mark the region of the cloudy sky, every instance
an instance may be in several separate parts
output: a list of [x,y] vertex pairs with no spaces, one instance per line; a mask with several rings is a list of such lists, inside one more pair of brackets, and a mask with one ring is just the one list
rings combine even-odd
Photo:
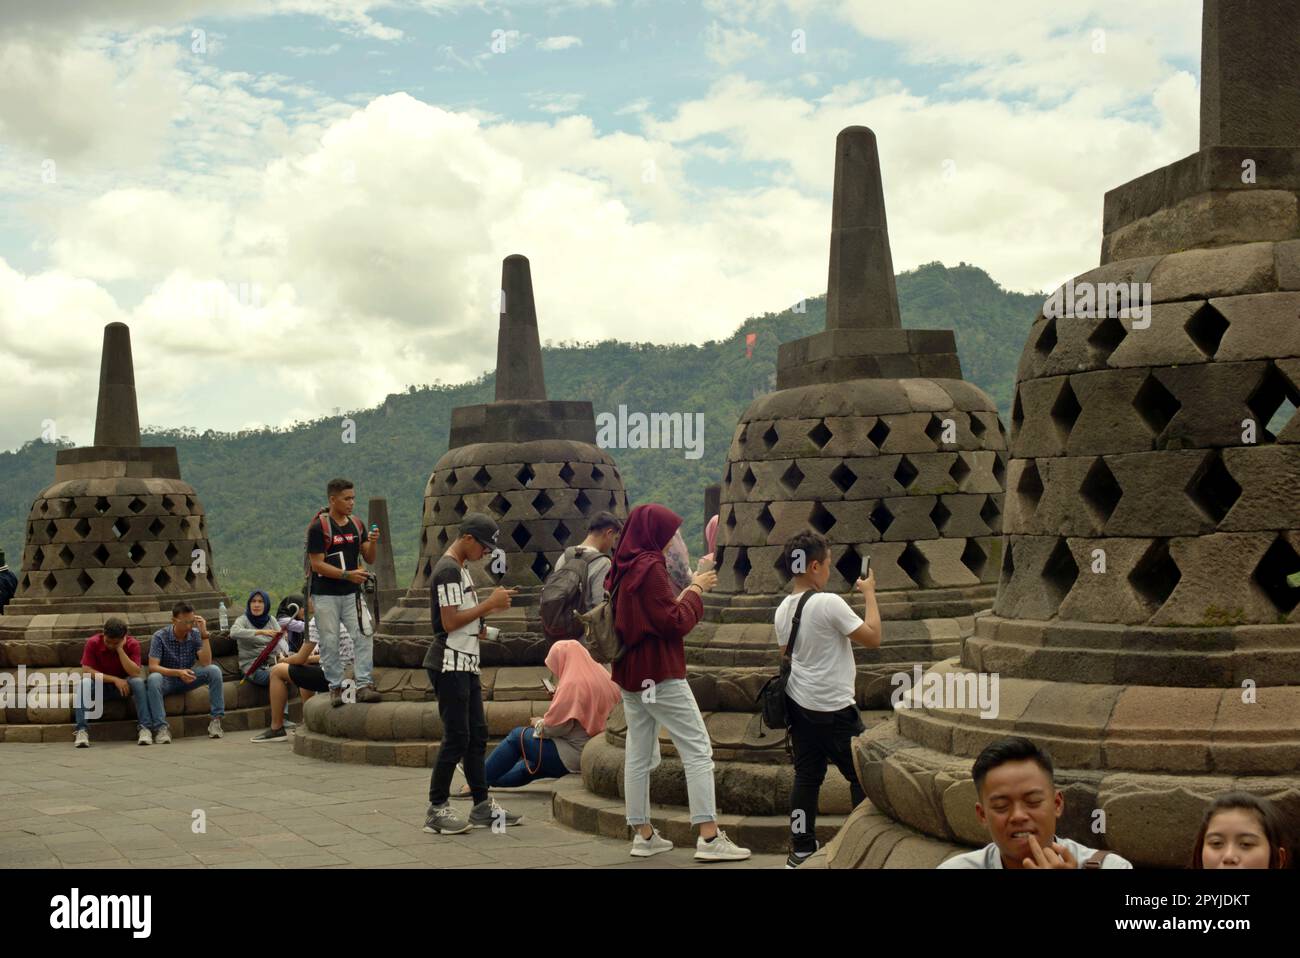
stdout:
[[[530,256],[543,338],[702,341],[728,336],[743,319],[825,291],[834,135],[846,125],[867,124],[880,136],[895,268],[935,261],[976,263],[1011,290],[1042,291],[1097,263],[1103,191],[1196,149],[1200,5],[1199,0],[909,0],[514,0],[47,0],[0,5],[0,402],[0,450],[39,436],[44,419],[78,443],[90,442],[102,325],[120,319],[132,327],[143,424],[224,429],[274,425],[372,405],[411,384],[468,380],[493,364],[500,260],[513,252]],[[285,372],[307,353],[316,371],[309,382]]]

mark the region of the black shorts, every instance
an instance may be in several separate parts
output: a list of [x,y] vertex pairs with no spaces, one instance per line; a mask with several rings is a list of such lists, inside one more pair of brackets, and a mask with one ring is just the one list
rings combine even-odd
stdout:
[[306,665],[290,664],[288,669],[290,681],[299,688],[318,693],[329,692],[329,685],[322,668],[318,665]]

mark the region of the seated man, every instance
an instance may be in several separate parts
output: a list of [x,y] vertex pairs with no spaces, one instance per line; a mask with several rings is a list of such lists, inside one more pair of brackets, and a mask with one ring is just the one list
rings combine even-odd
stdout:
[[[258,744],[287,741],[286,725],[293,726],[285,720],[290,683],[298,687],[302,701],[306,702],[314,693],[330,691],[317,649],[320,640],[314,616],[309,623],[309,633],[296,652],[275,664],[270,670],[271,727],[250,740]],[[345,626],[339,623],[339,646],[340,666],[344,671],[355,656],[353,642]]]
[[133,698],[136,706],[138,730],[138,745],[152,745],[140,645],[135,638],[127,634],[127,624],[120,618],[112,617],[106,620],[102,632],[91,637],[86,643],[81,661],[83,669],[79,696],[74,707],[74,747],[84,748],[90,745],[86,715],[86,704],[105,700]]
[[183,599],[173,605],[172,624],[153,634],[149,655],[150,672],[146,684],[151,726],[155,744],[169,744],[171,740],[163,702],[165,696],[189,691],[201,685],[209,687],[211,720],[208,727],[209,738],[223,738],[224,692],[221,668],[214,664],[205,620],[194,612],[193,607]]
[[1053,869],[1104,868],[1108,869],[1133,868],[1129,862],[1115,853],[1098,851],[1056,835],[1057,822],[1064,809],[1064,795],[1055,788],[1053,765],[1049,754],[1024,737],[1013,737],[995,741],[984,749],[973,764],[972,775],[977,794],[976,815],[994,840],[982,849],[955,856],[937,866],[946,869],[1048,868]]

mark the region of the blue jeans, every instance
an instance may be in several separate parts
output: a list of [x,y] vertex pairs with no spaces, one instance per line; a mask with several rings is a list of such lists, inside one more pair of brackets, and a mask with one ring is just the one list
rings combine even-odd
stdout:
[[[557,778],[569,773],[559,756],[555,743],[546,739],[537,739],[533,728],[529,726],[514,728],[488,757],[485,764],[486,777],[488,786],[509,788],[518,787],[538,778]],[[524,760],[521,748],[527,751],[527,765]],[[530,773],[529,765],[538,770]],[[540,769],[539,764],[539,745],[540,749]]]
[[343,664],[339,654],[339,624],[345,626],[353,642],[354,652],[354,676],[357,688],[372,684],[373,646],[373,635],[363,635],[358,618],[356,594],[330,595],[314,594],[312,598],[318,634],[322,670],[331,689],[341,688],[343,680]]
[[191,691],[201,685],[207,685],[210,693],[210,714],[214,719],[224,716],[224,695],[223,680],[220,668],[214,664],[205,667],[197,665],[191,666],[196,678],[193,683],[187,683],[178,677],[166,676],[154,671],[149,674],[146,685],[149,720],[148,727],[153,731],[167,726],[163,700],[165,696]]
[[[80,688],[80,694],[74,707],[74,715],[75,731],[88,730],[85,704],[94,704],[95,686],[94,678],[89,675],[83,675]],[[130,697],[135,700],[139,727],[145,727],[145,720],[149,714],[146,700],[145,681],[142,676],[126,677],[130,693]],[[102,701],[116,700],[123,698],[116,685],[106,679],[103,683],[102,692]]]

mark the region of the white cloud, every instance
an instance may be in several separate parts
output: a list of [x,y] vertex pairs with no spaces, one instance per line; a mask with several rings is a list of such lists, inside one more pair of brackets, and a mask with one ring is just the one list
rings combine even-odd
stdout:
[[336,54],[342,49],[341,44],[335,43],[330,45],[322,47],[289,46],[281,47],[283,51],[295,57],[322,56],[330,56]]
[[725,27],[717,21],[712,21],[703,34],[706,55],[721,67],[726,68],[755,55],[767,47],[767,38],[746,29],[737,27]]
[[547,51],[560,51],[584,44],[580,37],[569,35],[547,37],[538,41],[537,48]]
[[528,94],[528,98],[534,110],[554,114],[575,113],[585,96],[580,93],[557,93],[535,92]]

